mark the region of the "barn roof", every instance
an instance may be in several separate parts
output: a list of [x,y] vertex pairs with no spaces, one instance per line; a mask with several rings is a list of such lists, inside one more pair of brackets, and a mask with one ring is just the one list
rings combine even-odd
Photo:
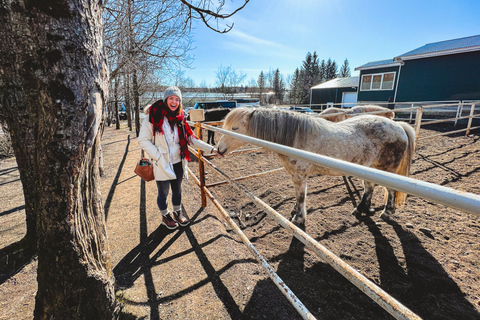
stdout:
[[408,60],[428,57],[433,56],[453,54],[474,51],[480,51],[480,35],[473,36],[455,39],[432,43],[430,43],[416,49],[412,50],[394,58],[394,60],[400,61],[401,60]]
[[355,77],[351,77],[337,78],[329,80],[312,87],[312,89],[322,89],[335,88],[354,87],[358,87],[359,83],[359,77],[357,76]]
[[467,37],[443,41],[430,43],[390,59],[370,62],[356,68],[354,70],[360,70],[377,69],[381,67],[387,67],[398,66],[405,60],[410,60],[436,56],[447,55],[475,51],[480,51],[480,35],[476,35]]
[[395,61],[392,59],[386,59],[388,60],[384,60],[369,62],[363,65],[356,68],[354,69],[356,70],[360,70],[377,69],[381,67],[387,67],[398,66],[401,64],[400,63]]

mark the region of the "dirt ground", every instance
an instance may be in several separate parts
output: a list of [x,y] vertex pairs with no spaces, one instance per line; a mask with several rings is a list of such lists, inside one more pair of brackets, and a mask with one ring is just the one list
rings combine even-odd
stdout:
[[[132,172],[140,152],[133,132],[106,128],[103,141],[106,174],[102,179],[102,193],[105,203],[106,220],[119,299],[123,303],[122,319],[301,319],[299,315],[269,278],[237,235],[227,226],[210,200],[206,208],[201,208],[200,191],[192,179],[183,184],[183,208],[193,220],[191,226],[172,231],[162,228],[157,207],[155,183],[144,183]],[[404,207],[387,223],[379,218],[383,193],[378,187],[374,197],[375,215],[358,220],[350,213],[359,199],[363,187],[357,178],[313,176],[308,183],[306,232],[320,243],[424,319],[480,319],[480,245],[479,241],[480,221],[476,216],[411,196]],[[390,315],[285,230],[247,197],[229,185],[211,187],[212,193],[241,227],[249,239],[287,285],[317,319],[393,319]],[[480,140],[477,131],[465,138],[462,133],[432,138],[420,141],[412,166],[411,177],[480,195]],[[0,250],[22,238],[25,232],[24,201],[15,158],[0,159]],[[0,277],[0,319],[32,319],[36,289],[36,262],[32,261],[9,277]],[[293,184],[285,170],[273,174],[240,181],[253,193],[288,219],[294,202]],[[211,161],[232,177],[240,177],[281,167],[275,154],[259,150]],[[207,167],[206,184],[224,180],[218,173]],[[426,136],[448,128],[438,127],[434,130],[422,129],[421,136]],[[199,167],[194,159],[189,167],[196,173]]]

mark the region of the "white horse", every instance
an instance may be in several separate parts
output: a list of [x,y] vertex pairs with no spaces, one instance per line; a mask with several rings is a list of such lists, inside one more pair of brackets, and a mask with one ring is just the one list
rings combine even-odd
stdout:
[[[296,148],[386,171],[408,176],[414,151],[415,133],[412,127],[405,123],[398,123],[384,117],[366,115],[355,117],[336,123],[320,118],[278,109],[254,108],[237,108],[230,112],[225,119],[223,128],[238,133]],[[315,173],[334,176],[343,175],[339,172],[280,154],[278,154],[280,161],[292,178],[295,187],[296,197],[296,203],[292,215],[292,222],[299,225],[305,223],[306,211],[305,207],[307,179],[310,175]],[[372,215],[371,198],[376,183],[364,181],[364,191],[360,204],[351,212],[357,216],[363,213]],[[403,204],[407,195],[387,188],[388,193],[387,200],[381,216],[385,220],[394,213],[397,205]],[[218,147],[219,153],[224,154],[232,151],[246,143],[242,141],[225,135],[219,140]]]
[[391,119],[395,118],[395,113],[390,109],[383,107],[375,105],[367,105],[363,106],[357,106],[350,108],[343,109],[335,107],[331,107],[324,110],[318,115],[323,116],[323,118],[333,122],[339,122],[351,117],[354,116],[365,113],[370,113],[373,115],[382,116]]

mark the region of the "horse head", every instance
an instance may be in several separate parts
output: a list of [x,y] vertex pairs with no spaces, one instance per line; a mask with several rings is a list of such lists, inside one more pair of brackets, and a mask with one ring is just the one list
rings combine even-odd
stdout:
[[330,107],[322,111],[319,115],[320,116],[327,120],[331,121],[332,122],[338,122],[342,121],[346,119],[345,110],[338,108],[334,107]]
[[[231,110],[226,117],[224,122],[223,129],[227,130],[244,135],[248,135],[248,124],[251,117],[255,109],[251,108],[245,108],[242,107]],[[217,149],[220,154],[224,154],[233,151],[241,146],[246,144],[246,142],[231,137],[224,134],[220,139],[218,143]]]

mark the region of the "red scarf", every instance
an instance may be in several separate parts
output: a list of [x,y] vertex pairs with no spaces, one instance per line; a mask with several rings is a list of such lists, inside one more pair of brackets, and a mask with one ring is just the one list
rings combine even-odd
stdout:
[[163,102],[162,100],[158,100],[150,107],[149,114],[149,120],[153,127],[153,135],[157,131],[164,135],[163,124],[165,117],[168,119],[169,123],[174,125],[178,131],[179,141],[181,149],[181,158],[190,161],[190,157],[188,149],[188,138],[194,134],[186,121],[183,112],[177,115],[173,115],[168,108]]

